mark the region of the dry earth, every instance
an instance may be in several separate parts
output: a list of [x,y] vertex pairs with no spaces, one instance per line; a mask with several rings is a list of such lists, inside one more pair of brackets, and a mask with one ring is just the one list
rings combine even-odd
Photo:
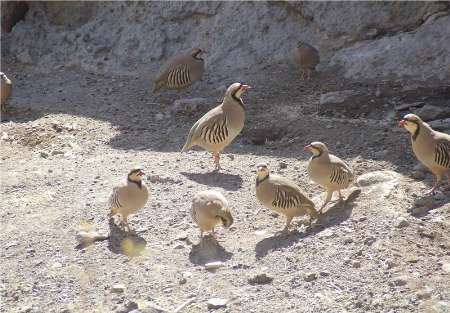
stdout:
[[[179,98],[205,97],[211,107],[220,102],[227,80],[221,87],[204,80],[189,91],[178,93],[167,92],[155,97],[145,93],[149,83],[138,77],[98,75],[63,67],[41,70],[2,59],[4,72],[10,73],[15,84],[11,112],[1,119],[1,221],[0,312],[174,312],[176,307],[191,299],[181,312],[389,312],[450,312],[450,192],[445,192],[431,198],[422,196],[434,180],[430,174],[416,171],[414,180],[410,174],[416,164],[406,131],[396,128],[396,120],[406,112],[394,112],[394,104],[433,99],[441,89],[411,88],[404,82],[365,85],[333,77],[332,73],[321,73],[311,81],[301,83],[296,72],[275,64],[261,73],[244,72],[239,74],[254,88],[245,95],[248,116],[244,131],[223,154],[223,172],[212,173],[212,158],[201,150],[181,155],[179,150],[191,125],[205,110],[187,113],[174,112],[172,102]],[[331,150],[348,161],[359,175],[382,170],[380,174],[364,179],[359,196],[355,193],[342,209],[332,204],[321,219],[321,224],[309,229],[302,226],[286,237],[276,235],[285,221],[259,205],[254,194],[255,164],[264,160],[276,172],[294,179],[320,204],[324,196],[323,191],[307,179],[306,166],[309,157],[302,147],[315,139],[327,142]],[[131,166],[139,163],[145,166],[152,197],[145,208],[130,219],[136,234],[127,236],[106,220],[106,201],[113,185],[123,179]],[[192,195],[206,188],[215,188],[222,191],[232,205],[235,223],[229,230],[219,229],[217,243],[207,238],[199,245],[199,232],[192,222],[189,213]],[[362,95],[354,107],[329,110],[318,116],[316,108],[321,93],[345,89],[358,90]],[[76,239],[77,230],[91,227],[112,237],[85,247],[78,247]],[[228,299],[226,306],[216,309],[206,303],[212,298]],[[221,261],[223,266],[215,270],[206,270],[204,264],[212,261]]]

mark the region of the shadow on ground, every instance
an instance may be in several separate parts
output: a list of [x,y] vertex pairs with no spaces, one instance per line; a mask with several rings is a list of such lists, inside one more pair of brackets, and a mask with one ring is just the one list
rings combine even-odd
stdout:
[[224,262],[232,258],[232,253],[227,251],[222,247],[218,241],[211,236],[204,236],[198,244],[192,246],[192,248],[189,254],[189,259],[193,264],[202,265],[211,262],[220,261]]
[[321,214],[318,221],[314,223],[303,232],[295,230],[287,234],[281,234],[266,238],[257,243],[255,250],[255,255],[257,259],[264,257],[270,252],[280,250],[292,246],[300,240],[316,235],[328,228],[338,225],[350,218],[354,207],[356,198],[361,194],[361,190],[357,189],[351,194],[348,197],[343,204],[335,204]]
[[226,190],[233,191],[239,190],[242,186],[243,180],[239,175],[230,174],[216,171],[217,172],[199,173],[193,173],[181,172],[182,175],[195,182],[209,187],[220,187]]

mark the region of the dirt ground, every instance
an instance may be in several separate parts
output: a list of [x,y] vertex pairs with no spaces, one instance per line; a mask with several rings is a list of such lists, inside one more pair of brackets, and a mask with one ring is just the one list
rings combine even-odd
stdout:
[[[15,83],[10,113],[1,118],[1,219],[0,312],[172,312],[185,301],[192,300],[179,312],[450,312],[450,192],[441,192],[432,198],[422,196],[433,183],[433,176],[427,172],[412,176],[415,161],[406,130],[396,127],[397,119],[408,111],[393,111],[394,104],[416,100],[419,95],[434,100],[432,89],[407,89],[407,81],[369,85],[348,81],[328,73],[320,73],[311,81],[301,82],[295,70],[274,65],[255,75],[250,69],[238,75],[254,88],[243,96],[247,111],[245,130],[226,150],[222,157],[223,172],[213,173],[212,157],[202,150],[179,154],[191,124],[206,112],[179,113],[173,110],[173,100],[180,98],[204,97],[210,101],[210,108],[220,103],[224,88],[234,80],[200,82],[189,91],[163,93],[156,96],[146,93],[150,82],[139,77],[100,75],[69,68],[39,69],[24,66],[5,60],[1,66]],[[309,156],[302,147],[312,141],[325,141],[333,153],[347,160],[358,175],[380,170],[385,179],[391,171],[398,173],[391,179],[361,187],[361,192],[342,207],[331,204],[318,225],[309,229],[299,224],[296,231],[285,237],[275,234],[284,226],[285,220],[261,206],[254,195],[255,164],[267,162],[273,171],[291,178],[304,188],[318,206],[325,199],[323,189],[308,180],[306,169]],[[129,220],[136,234],[128,236],[107,220],[106,202],[113,186],[125,178],[128,170],[135,164],[144,164],[151,195],[148,205]],[[190,203],[194,194],[207,188],[221,190],[231,204],[235,222],[229,230],[218,228],[218,242],[206,237],[200,246],[199,231],[190,218]],[[361,94],[352,107],[336,108],[316,114],[321,93],[345,89],[358,90]],[[112,235],[110,239],[79,248],[76,231],[90,227]],[[224,307],[215,308],[207,303],[212,297],[229,300]],[[221,260],[223,266],[215,270],[206,270],[204,264]]]

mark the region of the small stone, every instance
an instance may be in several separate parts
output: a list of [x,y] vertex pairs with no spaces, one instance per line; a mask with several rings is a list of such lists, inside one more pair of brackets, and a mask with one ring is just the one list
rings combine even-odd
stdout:
[[160,121],[164,119],[164,114],[160,113],[158,113],[155,115],[155,119],[158,121]]
[[305,273],[303,276],[304,281],[309,282],[313,281],[317,279],[317,274],[312,272],[308,273]]
[[403,276],[398,276],[393,279],[393,284],[396,286],[403,286],[407,284],[408,278],[409,277]]
[[51,153],[51,155],[59,155],[64,154],[64,151],[60,150],[53,150]]
[[403,217],[401,217],[397,219],[396,223],[396,227],[399,228],[403,228],[409,226],[410,223]]
[[55,262],[52,264],[52,268],[62,268],[63,265],[59,262]]
[[224,266],[224,263],[220,261],[214,261],[216,262],[211,262],[207,263],[204,265],[206,270],[215,270]]
[[226,307],[227,304],[229,300],[228,299],[218,298],[212,298],[207,301],[207,305],[208,309],[217,309],[222,307]]
[[287,163],[282,161],[282,162],[279,163],[280,170],[281,169],[286,169],[288,165],[287,164]]
[[343,103],[349,99],[350,98],[359,94],[359,92],[358,91],[350,90],[342,90],[344,91],[329,92],[321,95],[320,98],[319,102],[320,106],[324,106]]
[[40,157],[44,158],[48,158],[49,154],[43,151],[42,151],[39,153]]
[[273,277],[271,277],[264,273],[260,273],[262,274],[257,274],[252,277],[248,279],[249,284],[254,285],[258,285],[269,284],[273,281]]
[[123,293],[125,291],[126,287],[122,284],[116,284],[112,286],[111,291],[113,293],[118,293],[116,294]]
[[447,262],[442,264],[442,268],[445,272],[450,273],[450,262]]
[[204,98],[194,98],[190,99],[178,99],[174,101],[173,105],[172,110],[177,113],[182,113],[184,112],[189,113],[197,111],[202,111],[208,107],[208,101]]
[[7,133],[5,132],[3,132],[1,138],[1,140],[7,140],[9,137]]
[[364,244],[370,246],[376,241],[376,238],[373,237],[369,237],[364,240]]
[[183,249],[186,247],[182,244],[178,244],[174,246],[174,249]]
[[323,277],[327,277],[331,274],[327,271],[321,271],[320,270],[319,275]]
[[361,263],[358,261],[353,261],[352,263],[352,267],[355,268],[360,268],[361,267]]

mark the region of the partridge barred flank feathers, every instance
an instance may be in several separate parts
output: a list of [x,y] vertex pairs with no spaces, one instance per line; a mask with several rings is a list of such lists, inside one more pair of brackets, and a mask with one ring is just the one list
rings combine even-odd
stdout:
[[232,142],[233,139],[240,133],[243,128],[245,119],[245,109],[241,96],[250,86],[239,83],[235,83],[230,85],[225,94],[222,104],[209,111],[193,125],[188,135],[186,142],[181,151],[184,152],[197,145],[212,153],[213,154],[216,170],[221,169],[220,164],[220,154],[223,149]]
[[311,225],[312,220],[318,219],[318,215],[315,209],[314,204],[295,183],[286,178],[277,175],[271,174],[266,164],[262,163],[257,165],[256,192],[256,196],[260,203],[278,213],[285,215],[287,219],[285,229],[284,227],[283,232],[287,232],[293,217],[300,216],[309,215],[309,224]]
[[419,161],[425,165],[436,177],[436,181],[431,190],[426,193],[428,194],[434,194],[436,189],[438,188],[444,176],[447,175],[450,184],[450,135],[443,133],[434,130],[418,116],[414,114],[406,114],[398,124],[410,132],[413,151]]
[[338,191],[340,202],[342,199],[341,190],[347,188],[355,180],[355,176],[351,168],[341,159],[329,153],[327,146],[321,142],[313,142],[304,149],[313,153],[313,154],[309,162],[308,169],[308,173],[311,179],[312,180],[326,189],[327,193],[326,200],[319,210],[319,214],[323,209],[331,200],[333,192]]
[[226,199],[219,191],[210,190],[206,190],[198,193],[193,197],[191,215],[193,220],[200,227],[200,236],[203,237],[203,231],[211,231],[214,238],[215,237],[214,228],[216,225],[221,224],[228,229],[233,223],[233,218]]
[[130,230],[127,219],[129,215],[135,213],[146,205],[149,195],[149,191],[145,183],[142,178],[145,174],[143,171],[142,167],[135,167],[128,172],[127,180],[121,184],[113,188],[113,190],[108,201],[110,212],[107,216],[111,217],[116,214],[120,214],[121,218],[120,226],[122,226],[124,230]]
[[1,112],[6,112],[6,103],[9,98],[10,98],[12,90],[12,84],[11,82],[3,72],[0,72],[1,86],[1,101],[0,99]]
[[201,57],[201,53],[206,53],[201,49],[195,48],[188,52],[182,53],[172,57],[162,69],[161,72],[155,81],[153,92],[156,92],[162,89],[175,90],[179,90],[187,88],[195,82],[201,79],[204,71],[204,61]]

